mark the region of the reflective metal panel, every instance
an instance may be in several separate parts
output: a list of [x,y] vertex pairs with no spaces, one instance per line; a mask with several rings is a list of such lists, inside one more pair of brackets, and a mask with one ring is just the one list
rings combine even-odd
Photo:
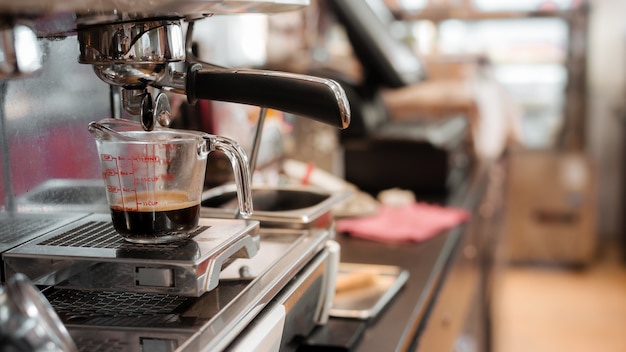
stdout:
[[44,181],[55,178],[72,179],[101,179],[96,156],[96,148],[93,139],[87,130],[88,122],[110,116],[109,87],[95,76],[90,66],[77,63],[78,45],[74,37],[61,40],[39,40],[44,56],[42,72],[34,77],[3,81],[6,91],[3,102],[2,139],[3,176],[0,191],[0,209],[8,203],[7,197],[15,198],[27,193]]

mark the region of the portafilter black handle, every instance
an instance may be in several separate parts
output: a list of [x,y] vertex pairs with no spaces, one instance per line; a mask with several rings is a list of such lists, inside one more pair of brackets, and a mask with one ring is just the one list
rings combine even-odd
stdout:
[[336,81],[312,76],[266,70],[207,68],[200,65],[192,65],[187,76],[186,91],[189,100],[205,99],[253,105],[274,109],[310,118],[343,129],[349,126],[350,120],[350,107],[344,90]]

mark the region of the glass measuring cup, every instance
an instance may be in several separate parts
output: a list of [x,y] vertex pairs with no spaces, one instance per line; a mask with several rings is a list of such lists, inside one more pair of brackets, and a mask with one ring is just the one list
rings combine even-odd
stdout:
[[200,214],[200,206],[208,154],[212,151],[220,150],[230,159],[235,176],[240,213],[243,218],[248,218],[252,212],[251,177],[245,152],[235,141],[228,138],[195,131],[180,130],[165,128],[156,128],[152,131],[144,131],[138,122],[120,119],[104,119],[89,124],[88,129],[95,138],[113,224],[117,232],[130,242],[139,243],[164,243],[188,238],[198,225]]

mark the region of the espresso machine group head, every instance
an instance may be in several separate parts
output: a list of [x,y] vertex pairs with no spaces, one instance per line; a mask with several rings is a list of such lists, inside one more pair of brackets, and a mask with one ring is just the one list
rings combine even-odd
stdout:
[[[308,4],[308,0],[150,0],[119,1],[111,0],[25,0],[18,3],[8,0],[0,0],[0,22],[3,35],[0,39],[5,55],[4,62],[0,62],[0,79],[35,73],[41,66],[41,54],[36,53],[36,37],[76,36],[80,50],[78,62],[92,65],[96,75],[103,81],[118,89],[111,90],[119,93],[122,108],[131,115],[139,116],[145,130],[152,130],[157,123],[166,126],[170,123],[171,110],[166,92],[183,94],[191,104],[199,98],[261,106],[311,118],[344,129],[350,124],[350,109],[345,93],[340,85],[332,80],[290,73],[249,69],[227,69],[199,61],[191,52],[193,27],[195,21],[217,14],[231,14],[256,12],[269,13],[295,10]],[[7,59],[9,51],[14,51],[14,59]],[[30,22],[31,26],[21,25]]]

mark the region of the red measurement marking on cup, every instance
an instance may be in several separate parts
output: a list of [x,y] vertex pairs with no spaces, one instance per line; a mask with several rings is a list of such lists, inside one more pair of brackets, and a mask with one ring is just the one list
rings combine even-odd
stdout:
[[105,161],[109,161],[117,159],[113,156],[109,154],[100,154],[102,160]]
[[159,156],[148,155],[144,155],[142,156],[138,156],[131,159],[134,161],[136,161],[146,163],[159,163],[161,159],[160,158]]
[[158,205],[159,203],[159,201],[155,201],[157,200],[153,201],[138,201],[137,204],[139,206],[148,206],[153,207]]
[[[117,177],[118,184],[121,188],[122,183],[121,181],[121,177],[119,173],[119,171]],[[116,170],[120,170],[119,160],[116,160],[115,164],[115,168]],[[125,207],[124,195],[121,196],[122,207]]]
[[160,175],[160,178],[165,181],[171,181],[175,180],[176,176],[175,174],[165,173],[167,174],[164,174]]
[[119,189],[118,187],[111,185],[107,185],[107,191],[111,193],[117,193]]
[[159,176],[154,176],[152,177],[140,177],[136,178],[136,181],[144,183],[151,183],[156,182],[159,180]]
[[117,176],[118,172],[116,169],[107,169],[103,171],[103,176],[106,177],[112,177]]

